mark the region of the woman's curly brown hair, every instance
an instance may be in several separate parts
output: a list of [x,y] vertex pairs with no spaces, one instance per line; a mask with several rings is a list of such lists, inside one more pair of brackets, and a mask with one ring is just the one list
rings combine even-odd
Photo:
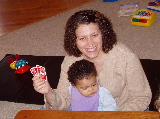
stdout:
[[85,79],[89,79],[90,77],[95,76],[96,78],[97,74],[97,73],[94,63],[91,62],[87,60],[83,59],[78,61],[77,61],[70,66],[68,72],[67,71],[68,75],[68,79],[70,83],[71,81],[71,84],[76,85],[77,80],[83,80],[85,77]]
[[103,42],[102,49],[105,53],[107,53],[112,49],[114,44],[116,44],[117,41],[115,32],[113,31],[112,24],[108,18],[107,18],[101,13],[97,11],[93,10],[85,10],[77,12],[69,18],[66,24],[65,30],[64,41],[64,48],[68,54],[76,57],[80,57],[82,54],[77,47],[76,42],[77,37],[76,36],[75,31],[79,26],[80,24],[84,24],[97,23],[99,26],[100,30],[102,34],[102,38]]
[[154,104],[158,112],[160,112],[160,95],[157,96],[159,97],[155,100]]
[[160,113],[160,84],[158,84],[158,88],[159,90],[155,97],[155,100],[154,105],[158,112]]

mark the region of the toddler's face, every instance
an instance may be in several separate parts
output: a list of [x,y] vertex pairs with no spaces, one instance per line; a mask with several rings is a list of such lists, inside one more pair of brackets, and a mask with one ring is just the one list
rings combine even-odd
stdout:
[[91,76],[93,77],[88,77],[90,78],[86,79],[85,78],[81,80],[77,80],[76,86],[73,86],[78,89],[81,94],[81,95],[85,96],[89,96],[90,97],[94,95],[98,90],[98,85],[97,80],[95,76]]

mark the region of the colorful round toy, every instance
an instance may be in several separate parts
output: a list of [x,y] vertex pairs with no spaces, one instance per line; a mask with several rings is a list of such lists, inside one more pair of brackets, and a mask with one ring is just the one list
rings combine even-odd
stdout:
[[20,55],[16,54],[16,60],[12,59],[14,58],[9,58],[8,61],[10,63],[10,67],[13,69],[16,69],[15,73],[20,73],[20,74],[24,73],[30,69],[30,66],[29,66],[27,61],[22,59],[20,60],[19,61],[19,56]]
[[25,60],[21,60],[23,59],[19,60],[18,60],[15,65],[16,69],[15,73],[20,73],[21,74],[25,72],[29,69],[30,69],[30,66],[26,65],[29,63]]

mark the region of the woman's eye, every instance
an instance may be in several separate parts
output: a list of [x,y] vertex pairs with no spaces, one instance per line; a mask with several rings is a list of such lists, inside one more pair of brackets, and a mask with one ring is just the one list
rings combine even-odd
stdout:
[[85,38],[81,38],[78,40],[85,40]]
[[93,37],[97,37],[98,35],[99,34],[94,34]]

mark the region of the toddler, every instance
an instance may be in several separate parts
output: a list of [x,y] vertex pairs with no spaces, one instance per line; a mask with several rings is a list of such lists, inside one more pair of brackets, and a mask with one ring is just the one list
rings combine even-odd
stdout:
[[69,88],[71,96],[71,103],[70,110],[75,111],[116,111],[117,109],[116,101],[115,101],[113,97],[110,93],[106,88],[100,86],[96,78],[97,76],[97,72],[94,63],[84,59],[77,61],[70,66],[68,72],[68,79],[71,84]]

